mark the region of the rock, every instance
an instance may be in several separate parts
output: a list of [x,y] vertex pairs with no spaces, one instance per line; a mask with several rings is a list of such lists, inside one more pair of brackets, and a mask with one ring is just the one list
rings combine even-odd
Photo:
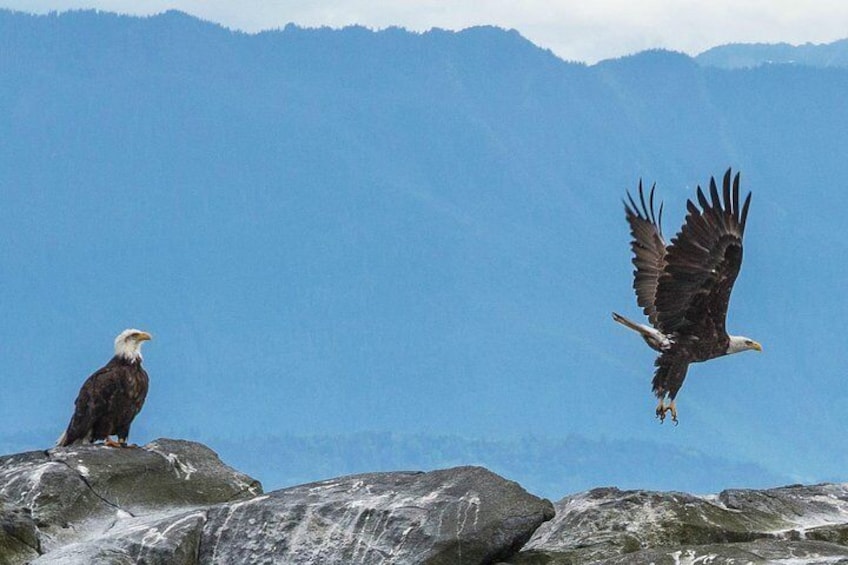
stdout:
[[809,486],[794,486],[763,490],[727,490],[716,496],[700,497],[687,494],[643,491],[623,491],[613,488],[597,489],[564,498],[556,504],[557,517],[540,527],[519,556],[513,559],[513,564],[630,563],[664,563],[695,562],[699,558],[709,562],[738,559],[742,562],[764,563],[779,559],[798,558],[798,563],[835,562],[848,556],[848,485],[830,484]]
[[[176,516],[191,508],[250,498],[262,492],[260,483],[224,465],[213,451],[197,443],[172,440],[157,440],[140,449],[116,449],[99,446],[81,446],[0,457],[0,497],[6,500],[0,518],[6,538],[0,538],[0,548],[18,540],[20,551],[0,552],[0,561],[19,562],[17,557],[5,557],[24,552],[29,560],[40,553],[51,555],[60,548],[83,555],[90,538],[124,540],[114,546],[100,548],[111,556],[131,550],[137,540],[125,534],[125,522],[135,517],[150,515],[156,520],[163,520],[163,513]],[[146,520],[148,528],[163,527],[162,522]],[[63,562],[93,563],[99,560],[81,559]],[[19,526],[10,530],[4,526],[10,522]],[[199,542],[200,529],[196,528],[196,536]],[[33,526],[27,529],[27,519]]]
[[822,542],[775,540],[760,539],[752,542],[708,545],[667,549],[645,550],[616,558],[595,562],[599,565],[679,565],[684,563],[697,564],[716,564],[763,565],[781,563],[796,565],[848,565],[845,547]]
[[84,482],[79,473],[61,462],[52,460],[46,452],[30,452],[0,458],[0,497],[5,498],[12,507],[28,512],[37,526],[39,542],[42,551],[48,551],[70,539],[86,528],[91,521],[103,520],[115,514],[115,508],[102,499]]
[[38,535],[38,529],[28,509],[13,506],[0,501],[0,563],[27,562],[38,556],[41,551]]
[[32,562],[35,565],[85,563],[144,563],[150,565],[193,565],[198,563],[198,553],[203,526],[206,521],[206,512],[198,510],[176,515],[169,515],[161,518],[155,515],[118,521],[95,539],[66,545],[44,555]]
[[138,449],[116,449],[99,446],[72,447],[0,457],[0,564],[104,564],[195,565],[199,563],[396,563],[463,564],[490,563],[513,557],[541,523],[553,517],[553,504],[529,494],[517,484],[478,467],[463,467],[426,473],[415,472],[366,474],[315,483],[263,494],[259,482],[224,465],[213,451],[197,443],[160,439]]
[[205,563],[281,563],[364,564],[423,563],[431,564],[490,563],[510,556],[518,551],[540,524],[553,517],[553,504],[529,494],[516,483],[507,481],[481,467],[461,467],[426,473],[375,473],[330,480],[281,490],[253,500],[211,508],[201,544],[200,562]]
[[176,508],[213,504],[252,497],[262,492],[259,482],[224,465],[213,451],[199,443],[159,438],[140,449],[127,450],[107,448],[72,448],[51,450],[51,458],[75,470],[99,497],[132,514],[152,508]]
[[426,472],[373,473],[333,479],[263,494],[259,482],[223,464],[209,448],[193,442],[161,439],[137,449],[115,449],[98,446],[72,447],[0,457],[0,564],[66,565],[115,564],[183,565],[245,563],[338,564],[503,564],[520,565],[738,563],[848,564],[848,485],[830,484],[759,490],[727,490],[711,497],[675,492],[627,491],[607,487],[565,497],[555,505],[529,494],[517,484],[477,466]]

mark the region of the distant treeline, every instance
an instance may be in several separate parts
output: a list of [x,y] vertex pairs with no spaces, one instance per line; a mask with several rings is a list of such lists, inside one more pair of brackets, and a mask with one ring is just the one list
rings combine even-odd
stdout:
[[773,486],[789,482],[788,478],[770,473],[759,466],[710,457],[699,452],[651,442],[600,439],[595,440],[574,436],[563,439],[552,439],[532,436],[507,439],[473,439],[459,436],[362,432],[336,435],[281,435],[245,438],[241,440],[215,439],[206,442],[228,463],[260,479],[266,491],[342,475],[391,470],[425,470],[464,465],[481,465],[518,482],[531,492],[556,500],[570,493],[601,486],[666,490],[684,490],[699,493],[709,493],[736,486],[750,486],[751,477],[763,477],[763,486]]

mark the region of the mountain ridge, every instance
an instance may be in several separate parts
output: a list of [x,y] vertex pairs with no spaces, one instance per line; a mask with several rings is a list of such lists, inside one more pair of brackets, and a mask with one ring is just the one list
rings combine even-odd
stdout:
[[[514,29],[482,24],[456,30],[434,27],[424,31],[407,30],[401,26],[390,26],[374,29],[356,23],[339,27],[323,26],[302,26],[291,21],[278,27],[254,32],[248,32],[230,28],[222,24],[207,20],[176,9],[171,9],[145,16],[128,15],[102,10],[77,9],[38,14],[18,10],[2,9],[0,13],[15,18],[32,18],[47,19],[55,23],[66,23],[75,19],[79,22],[92,17],[127,23],[165,22],[177,26],[193,26],[197,29],[216,30],[239,36],[261,36],[272,37],[280,33],[313,32],[332,32],[356,30],[374,34],[401,34],[413,36],[425,36],[435,34],[478,34],[488,30],[497,30],[516,37],[540,50],[553,54],[550,50],[534,44]],[[848,39],[838,39],[830,42],[816,43],[809,42],[794,44],[783,42],[734,42],[713,46],[695,55],[680,54],[695,61],[700,65],[725,69],[741,69],[773,64],[787,64],[820,67],[848,67]],[[600,60],[592,66],[630,57],[653,51],[668,51],[664,49],[649,49],[643,51]],[[565,63],[587,66],[585,62],[568,60],[553,55]],[[7,33],[14,30],[6,28]]]
[[848,67],[848,38],[827,43],[817,44],[809,43],[794,45],[786,43],[735,43],[713,47],[697,55],[694,59],[702,65],[728,69],[750,68],[759,66],[780,64],[828,68],[832,67],[841,68]]

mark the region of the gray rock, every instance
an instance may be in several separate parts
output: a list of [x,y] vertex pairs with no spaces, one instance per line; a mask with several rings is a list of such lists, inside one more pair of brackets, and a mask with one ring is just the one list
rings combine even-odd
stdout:
[[466,467],[426,473],[387,473],[359,475],[291,488],[264,495],[258,482],[224,465],[211,450],[194,442],[158,440],[138,449],[116,449],[99,446],[74,447],[0,457],[0,563],[44,565],[105,564],[195,565],[199,563],[420,563],[439,564],[490,563],[513,556],[541,523],[553,516],[553,504],[526,493],[520,486],[479,467]]
[[787,565],[848,565],[848,548],[823,542],[776,540],[761,539],[753,542],[695,546],[666,549],[645,550],[613,559],[598,561],[596,565],[679,565],[683,563],[719,565],[762,565],[783,563]]
[[201,444],[180,440],[158,439],[139,449],[120,449],[101,447],[62,448],[50,451],[53,460],[62,462],[76,471],[99,497],[131,514],[141,513],[149,509],[177,508],[213,504],[252,497],[262,492],[259,482],[223,464],[214,452]]
[[820,484],[806,486],[798,485],[762,490],[734,489],[722,491],[718,496],[718,501],[727,508],[735,511],[758,512],[762,514],[783,516],[787,521],[803,528],[816,525],[830,524],[848,520],[848,484]]
[[65,545],[33,561],[32,565],[50,565],[110,563],[144,563],[150,565],[195,565],[198,561],[198,553],[202,529],[206,519],[206,513],[202,509],[163,517],[156,515],[125,519],[117,522],[110,528],[93,539]]
[[526,546],[527,550],[545,550],[570,555],[578,562],[588,561],[634,552],[645,548],[699,544],[747,541],[760,537],[753,533],[766,525],[772,529],[789,525],[777,518],[733,512],[702,498],[683,493],[666,493],[643,491],[623,491],[613,488],[598,489],[564,498],[556,504],[557,515],[555,519],[541,527]]
[[[66,556],[56,562],[73,563],[110,562],[117,555],[137,556],[141,550],[152,551],[151,545],[125,533],[125,523],[141,527],[164,529],[188,509],[249,498],[261,493],[261,485],[255,480],[224,465],[213,451],[197,443],[172,440],[157,440],[139,449],[117,449],[100,446],[81,446],[0,457],[0,498],[7,501],[0,509],[0,519],[5,537],[0,537],[0,561],[16,562],[18,554],[25,554],[28,561],[42,552],[52,556],[60,547]],[[184,522],[180,528],[170,528],[168,543],[175,547],[161,550],[178,555],[185,552],[178,538],[186,537]],[[194,552],[196,556],[202,523],[194,523]],[[110,540],[96,551],[110,557],[102,562],[89,546]],[[136,523],[131,521],[137,516],[144,517]],[[153,548],[167,545],[160,541]]]
[[700,497],[683,493],[639,491],[623,491],[613,488],[597,489],[564,498],[556,504],[557,517],[540,527],[519,557],[512,559],[514,564],[631,563],[659,563],[696,562],[698,558],[711,563],[762,563],[782,559],[797,559],[794,563],[834,563],[848,556],[848,485],[828,484],[808,486],[793,486],[764,490],[727,490],[716,496]]
[[262,497],[210,509],[201,544],[200,559],[204,564],[253,563],[392,564],[396,563],[459,564],[491,563],[516,553],[539,525],[553,516],[552,504],[529,494],[517,484],[478,467],[461,467],[426,473],[375,473],[330,480],[277,491]]
[[78,472],[71,469],[63,462],[52,460],[47,452],[30,452],[19,455],[0,457],[0,496],[8,501],[9,508],[4,508],[4,520],[12,508],[28,512],[37,526],[39,545],[42,551],[48,551],[71,539],[86,529],[91,521],[103,520],[107,516],[115,517],[115,509],[95,493],[85,482]]
[[25,563],[38,556],[41,551],[37,527],[28,509],[13,506],[0,501],[0,564],[11,563]]

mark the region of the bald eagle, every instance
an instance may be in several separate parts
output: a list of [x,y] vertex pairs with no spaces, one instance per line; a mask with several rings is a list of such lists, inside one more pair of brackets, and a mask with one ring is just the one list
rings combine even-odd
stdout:
[[648,318],[650,325],[636,323],[614,312],[614,320],[639,333],[651,348],[660,353],[655,362],[656,369],[652,384],[654,393],[659,400],[655,413],[662,423],[669,411],[674,423],[678,422],[675,398],[685,379],[689,364],[748,350],[762,351],[761,345],[748,337],[729,335],[725,329],[726,317],[731,291],[740,269],[743,249],[742,242],[751,196],[749,192],[740,210],[739,191],[739,173],[734,176],[731,188],[731,169],[724,174],[721,197],[718,192],[714,178],[710,178],[709,201],[699,185],[697,189],[697,205],[687,199],[687,217],[679,233],[667,245],[661,230],[662,203],[656,216],[654,205],[654,185],[651,189],[647,205],[641,181],[639,185],[639,204],[628,192],[625,204],[626,218],[631,228],[634,271],[634,287],[638,304]]
[[[141,344],[153,338],[149,333],[134,329],[126,329],[115,338],[115,355],[105,366],[94,373],[83,383],[75,403],[75,411],[66,430],[57,442],[57,446],[67,446],[77,443],[90,443],[101,440],[109,447],[126,447],[131,423],[141,409],[147,395],[149,381],[147,373],[142,367]],[[109,438],[113,435],[117,436],[117,443]]]

